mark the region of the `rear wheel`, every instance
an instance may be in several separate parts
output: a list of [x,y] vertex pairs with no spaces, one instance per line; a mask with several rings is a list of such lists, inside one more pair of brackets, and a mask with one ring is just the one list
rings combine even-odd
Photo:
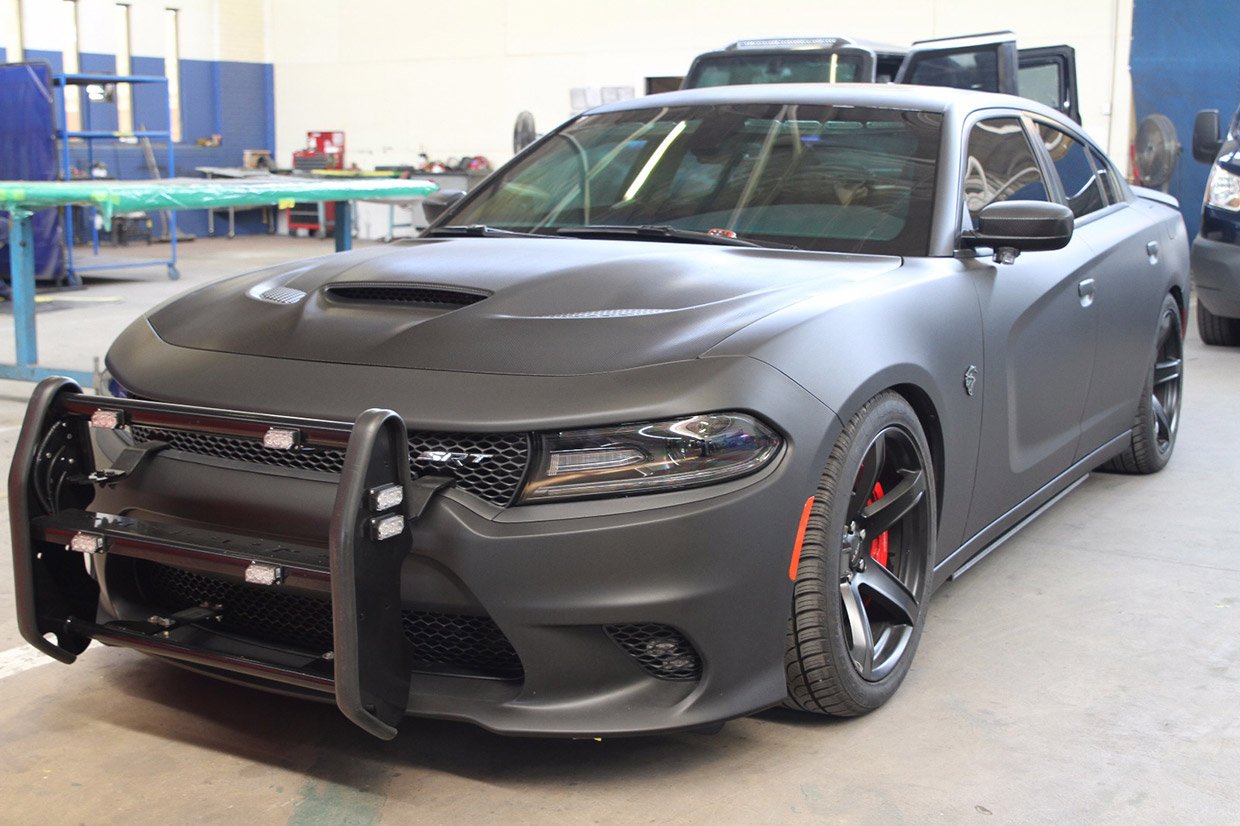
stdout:
[[789,705],[806,711],[839,716],[857,716],[877,708],[893,695],[909,669],[925,618],[935,534],[934,475],[923,430],[913,410],[900,395],[887,391],[873,398],[849,421],[831,453],[814,498],[797,571],[785,659]]
[[1198,299],[1197,306],[1197,322],[1199,334],[1205,344],[1224,346],[1235,346],[1240,345],[1240,319],[1214,315]]
[[1183,333],[1179,304],[1169,294],[1164,300],[1160,315],[1152,361],[1138,405],[1129,443],[1125,451],[1104,465],[1104,470],[1133,474],[1148,474],[1162,469],[1170,459],[1177,436],[1181,409],[1183,374]]

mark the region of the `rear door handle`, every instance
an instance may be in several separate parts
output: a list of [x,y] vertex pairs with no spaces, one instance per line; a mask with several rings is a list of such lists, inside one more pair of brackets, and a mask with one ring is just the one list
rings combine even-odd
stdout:
[[1095,291],[1095,279],[1089,278],[1078,282],[1078,293],[1080,300],[1082,306],[1087,307],[1093,302]]
[[1156,241],[1149,241],[1146,246],[1146,250],[1150,264],[1155,264],[1158,262],[1160,250],[1160,244]]

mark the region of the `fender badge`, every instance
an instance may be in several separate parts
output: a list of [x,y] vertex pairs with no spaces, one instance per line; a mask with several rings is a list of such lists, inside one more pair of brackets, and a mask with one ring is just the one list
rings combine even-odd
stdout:
[[964,373],[963,386],[968,396],[973,396],[975,392],[975,387],[978,374],[978,368],[974,365],[970,365]]

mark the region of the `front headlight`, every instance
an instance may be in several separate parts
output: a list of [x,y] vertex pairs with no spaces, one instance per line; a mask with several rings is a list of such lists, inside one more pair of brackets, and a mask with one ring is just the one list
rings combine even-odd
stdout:
[[538,465],[523,489],[520,501],[526,503],[553,500],[664,491],[709,484],[749,474],[768,464],[783,442],[773,430],[745,413],[713,413],[670,420],[547,434],[542,435]]
[[1206,185],[1205,202],[1209,206],[1232,211],[1240,211],[1240,176],[1232,173],[1216,164],[1212,168]]

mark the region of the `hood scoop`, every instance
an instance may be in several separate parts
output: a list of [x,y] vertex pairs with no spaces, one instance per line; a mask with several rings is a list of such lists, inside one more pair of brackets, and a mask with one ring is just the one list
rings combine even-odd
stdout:
[[437,285],[393,283],[349,283],[329,285],[324,290],[329,298],[343,302],[421,307],[446,311],[471,305],[488,297],[490,292]]

